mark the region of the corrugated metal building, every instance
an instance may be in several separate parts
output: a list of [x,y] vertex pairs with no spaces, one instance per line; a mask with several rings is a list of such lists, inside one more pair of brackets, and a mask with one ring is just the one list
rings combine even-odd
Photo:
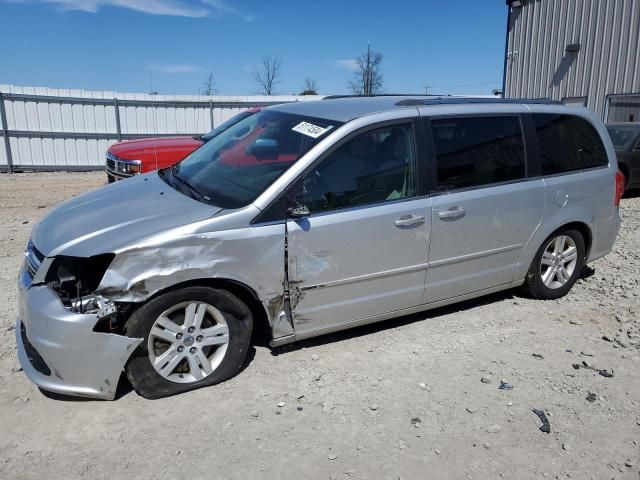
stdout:
[[569,104],[585,105],[595,111],[607,122],[640,121],[640,0],[507,0],[508,20],[503,91],[508,98],[549,98]]

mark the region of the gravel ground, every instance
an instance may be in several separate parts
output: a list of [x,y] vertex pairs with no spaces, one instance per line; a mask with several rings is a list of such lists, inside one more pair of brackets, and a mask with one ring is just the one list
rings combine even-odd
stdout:
[[[13,329],[16,313],[16,275],[32,225],[54,205],[71,196],[103,184],[103,174],[0,174],[0,465],[0,478],[144,478],[289,479],[544,478],[639,479],[640,459],[640,198],[631,196],[622,201],[623,226],[613,253],[593,264],[594,274],[580,281],[566,298],[546,302],[527,299],[512,291],[450,307],[308,341],[276,350],[258,346],[245,372],[221,385],[158,401],[146,401],[124,386],[120,398],[113,402],[77,400],[47,396],[30,383],[18,368]],[[551,425],[551,434],[542,433],[532,407],[545,410]],[[582,362],[615,372],[607,379],[594,370],[571,367]],[[498,390],[501,379],[514,386],[512,390]]]

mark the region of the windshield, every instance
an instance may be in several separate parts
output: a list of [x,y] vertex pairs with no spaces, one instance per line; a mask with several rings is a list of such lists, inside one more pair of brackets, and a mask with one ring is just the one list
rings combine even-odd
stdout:
[[254,114],[257,110],[247,110],[236,115],[224,122],[214,129],[200,137],[203,142],[207,142],[216,136],[223,131],[237,123],[242,120]]
[[224,208],[239,208],[250,203],[294,163],[327,135],[341,124],[337,122],[268,110],[263,110],[245,118],[220,133],[172,168],[162,171],[161,177],[174,188],[198,200]]
[[616,149],[621,150],[625,150],[631,147],[631,145],[635,140],[640,132],[640,129],[636,127],[624,127],[607,127],[613,144]]

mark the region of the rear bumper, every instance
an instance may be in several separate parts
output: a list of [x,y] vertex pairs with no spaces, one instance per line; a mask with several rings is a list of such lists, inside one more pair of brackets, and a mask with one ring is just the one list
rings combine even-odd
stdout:
[[77,314],[66,309],[55,293],[46,286],[40,285],[28,287],[30,279],[23,268],[20,273],[19,290],[19,315],[16,326],[16,337],[18,357],[23,370],[29,379],[44,390],[64,394],[110,400],[114,398],[118,381],[125,364],[129,357],[142,340],[114,334],[93,332],[98,316],[87,314]]
[[617,211],[611,218],[601,224],[597,225],[592,244],[587,261],[589,263],[606,255],[612,251],[616,239],[618,235],[621,223],[621,219]]

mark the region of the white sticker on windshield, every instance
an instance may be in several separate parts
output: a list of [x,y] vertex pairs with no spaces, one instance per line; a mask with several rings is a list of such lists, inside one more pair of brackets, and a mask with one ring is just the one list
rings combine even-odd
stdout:
[[331,125],[325,128],[303,121],[297,125],[292,128],[292,130],[297,132],[308,136],[313,138],[317,138],[322,135],[334,127]]

